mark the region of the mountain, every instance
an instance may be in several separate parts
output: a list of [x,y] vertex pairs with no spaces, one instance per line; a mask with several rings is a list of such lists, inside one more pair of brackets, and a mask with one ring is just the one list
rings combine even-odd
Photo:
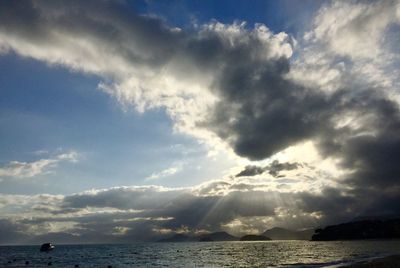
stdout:
[[215,233],[211,233],[198,236],[190,236],[182,234],[176,234],[171,237],[163,239],[158,240],[158,242],[186,242],[199,241],[203,242],[216,241],[237,241],[240,239],[236,237],[229,234],[225,232],[213,232]]
[[198,237],[198,241],[237,241],[240,239],[236,237],[231,235],[226,232],[215,232],[213,233],[202,235]]
[[[182,234],[176,234],[171,237],[164,239],[159,240],[158,242],[183,242],[198,241],[202,242],[221,241],[246,241],[269,240],[310,240],[312,235],[314,234],[314,230],[296,231],[276,227],[266,231],[260,235],[246,235],[241,238],[236,237],[224,231],[205,234],[198,236],[190,236]],[[245,238],[247,240],[241,240]]]
[[246,235],[242,237],[241,236],[240,241],[266,241],[271,240],[270,238],[262,235]]
[[172,236],[173,237],[158,240],[158,242],[187,242],[194,241],[193,237],[188,236],[183,234],[176,234]]
[[351,222],[365,221],[382,220],[380,221],[387,220],[400,219],[400,215],[396,214],[386,214],[381,215],[368,215],[358,216],[354,218]]
[[381,220],[370,220],[351,222],[335,225],[329,226],[323,229],[317,229],[315,234],[312,236],[312,240],[317,241],[344,240],[376,239],[396,239],[400,238],[400,217],[399,219]]
[[312,236],[314,233],[314,229],[309,229],[301,231],[295,231],[277,227],[271,229],[267,230],[263,233],[261,235],[271,238],[273,240],[310,240]]
[[199,242],[212,242],[215,241],[210,238],[206,236],[205,237],[201,237],[199,238]]

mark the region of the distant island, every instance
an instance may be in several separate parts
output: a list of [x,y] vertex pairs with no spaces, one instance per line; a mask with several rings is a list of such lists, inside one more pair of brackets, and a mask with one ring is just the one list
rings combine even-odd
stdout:
[[172,237],[159,240],[158,242],[193,242],[197,241],[202,242],[223,241],[239,241],[239,238],[231,235],[226,232],[215,232],[213,233],[205,234],[198,236],[190,236],[182,234],[174,234]]
[[351,222],[328,226],[320,229],[309,229],[298,231],[277,227],[267,230],[260,234],[251,234],[245,235],[239,238],[223,231],[205,234],[197,236],[193,236],[182,234],[175,234],[168,238],[161,239],[157,242],[201,242],[224,241],[256,241],[279,240],[304,240],[321,241],[344,240],[382,239],[400,239],[400,218],[390,219],[378,219],[373,218],[369,219],[357,220]]
[[262,233],[258,235],[245,235],[240,238],[223,231],[210,233],[197,236],[191,236],[183,234],[175,234],[170,237],[158,240],[158,242],[197,242],[228,241],[254,241],[277,240],[310,240],[314,233],[314,229],[309,229],[301,231],[296,231],[282,228],[278,227],[274,227],[276,228],[269,229]]
[[237,241],[239,240],[238,237],[233,236],[226,232],[216,232],[208,234],[202,235],[201,235],[198,240],[203,242],[212,241]]
[[271,238],[261,235],[246,235],[242,237],[241,236],[240,241],[266,241],[271,240]]
[[291,230],[283,228],[278,227],[274,227],[274,228],[267,230],[260,235],[262,235],[270,238],[273,240],[310,240],[315,231],[313,230],[315,229],[309,229],[298,231]]
[[346,223],[336,225],[328,226],[322,229],[317,229],[312,237],[312,241],[321,241],[344,240],[351,240],[374,239],[400,239],[400,219],[399,219],[379,220],[365,220]]
[[192,237],[182,234],[175,234],[171,237],[167,238],[158,240],[158,242],[186,242],[197,241]]

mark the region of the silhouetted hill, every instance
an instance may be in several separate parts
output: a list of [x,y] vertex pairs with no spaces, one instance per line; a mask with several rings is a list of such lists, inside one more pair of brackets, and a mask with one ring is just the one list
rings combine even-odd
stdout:
[[193,241],[195,240],[191,237],[183,234],[176,234],[169,238],[161,239],[157,242],[188,242]]
[[203,242],[214,241],[237,241],[240,239],[236,237],[229,234],[225,232],[214,232],[216,233],[203,234],[205,235],[197,236],[190,236],[182,234],[176,234],[168,238],[158,240],[158,242],[182,242],[199,241]]
[[215,240],[210,239],[212,238],[206,237],[200,237],[199,240],[199,242],[212,242]]
[[396,219],[400,219],[400,215],[397,215],[389,214],[387,215],[368,215],[358,216],[354,218],[351,222],[366,221],[371,221],[378,220],[383,221]]
[[240,239],[234,236],[233,236],[226,232],[217,232],[213,233],[202,235],[197,239],[200,241],[237,241]]
[[240,241],[266,241],[271,240],[270,238],[262,235],[246,235],[242,237],[241,236]]
[[276,227],[265,231],[262,235],[266,236],[272,239],[273,240],[310,240],[313,234],[314,234],[314,230],[310,229],[302,231],[295,231],[282,228],[278,227]]
[[345,223],[337,225],[329,226],[323,229],[317,229],[315,234],[312,236],[312,240],[317,241],[342,240],[372,239],[389,239],[400,238],[400,219],[392,219],[390,220],[369,220],[353,222]]

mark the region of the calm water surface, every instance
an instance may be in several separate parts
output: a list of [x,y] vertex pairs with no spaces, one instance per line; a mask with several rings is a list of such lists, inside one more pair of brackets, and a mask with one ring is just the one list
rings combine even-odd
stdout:
[[[367,258],[400,253],[400,241],[350,241],[328,242],[292,241],[265,241],[261,242],[224,242],[160,243],[139,243],[127,245],[56,245],[56,249],[50,253],[39,253],[39,246],[0,246],[0,267],[48,267],[50,261],[52,267],[73,267],[77,265],[81,267],[106,267],[110,265],[114,267],[325,267]],[[28,266],[24,263],[29,260]]]

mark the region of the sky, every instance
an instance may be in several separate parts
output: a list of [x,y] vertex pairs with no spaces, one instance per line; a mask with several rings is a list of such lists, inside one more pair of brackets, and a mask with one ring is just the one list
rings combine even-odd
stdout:
[[144,1],[1,1],[0,10],[0,244],[32,244],[49,240],[58,243],[89,243],[152,241],[179,233],[191,235],[223,230],[235,235],[259,233],[276,226],[300,230],[372,216],[398,216],[400,211],[400,152],[399,65],[400,1],[251,1]]

